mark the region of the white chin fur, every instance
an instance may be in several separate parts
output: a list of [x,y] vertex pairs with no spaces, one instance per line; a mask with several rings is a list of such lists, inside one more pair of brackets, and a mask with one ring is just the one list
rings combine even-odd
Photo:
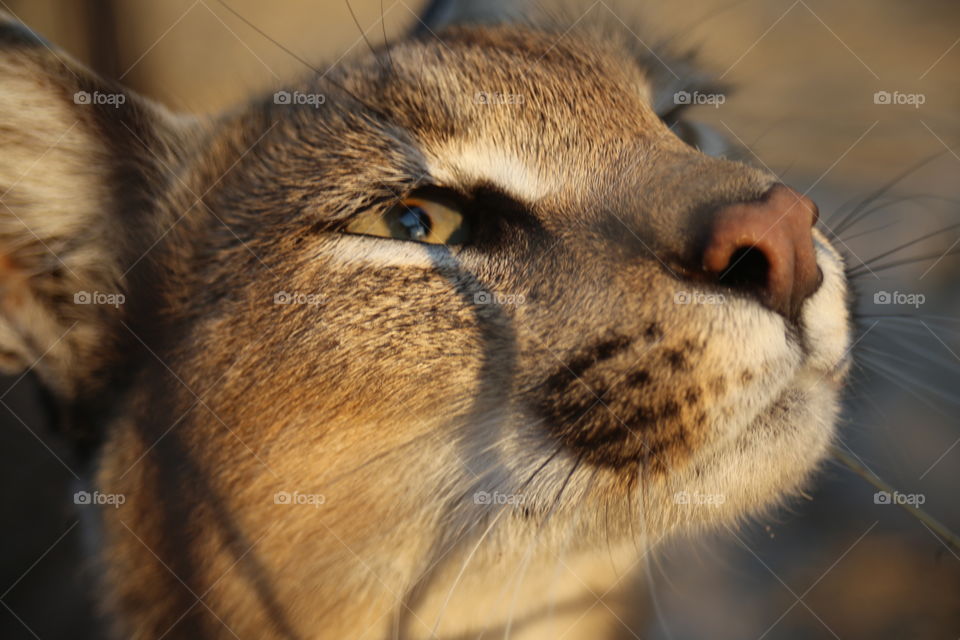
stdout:
[[687,471],[670,480],[669,485],[673,489],[694,494],[723,496],[722,506],[698,510],[698,517],[687,518],[688,522],[707,525],[713,522],[726,522],[759,512],[799,489],[824,457],[834,434],[839,405],[839,388],[848,368],[851,345],[846,283],[842,259],[819,233],[814,232],[819,264],[824,274],[823,285],[804,306],[802,317],[805,358],[775,401],[763,410],[731,440],[726,440],[711,450],[701,452]]
[[802,316],[805,343],[807,347],[807,366],[811,369],[831,374],[842,373],[844,362],[848,357],[851,346],[850,337],[850,322],[847,306],[847,289],[842,258],[824,239],[820,233],[815,230],[814,235],[819,264],[824,276],[823,283],[819,290],[805,303]]

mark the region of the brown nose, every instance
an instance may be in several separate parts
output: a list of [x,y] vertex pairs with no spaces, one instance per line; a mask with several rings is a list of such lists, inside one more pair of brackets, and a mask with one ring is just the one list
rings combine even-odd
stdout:
[[818,289],[823,278],[816,261],[811,230],[819,216],[817,207],[813,201],[783,184],[776,184],[760,200],[726,205],[717,210],[702,258],[703,268],[715,281],[755,296],[762,304],[792,320],[798,316],[802,303]]

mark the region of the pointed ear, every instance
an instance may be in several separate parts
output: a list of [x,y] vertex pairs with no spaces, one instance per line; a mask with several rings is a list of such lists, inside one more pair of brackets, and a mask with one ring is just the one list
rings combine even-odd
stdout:
[[438,31],[444,27],[461,24],[491,24],[509,22],[524,18],[532,9],[533,0],[432,0],[424,11],[414,30],[415,35]]
[[171,166],[178,166],[192,126],[129,92],[101,80],[0,11],[0,371],[15,374],[31,368],[54,393],[67,401],[99,371],[107,358],[114,333],[123,318],[127,287],[124,277],[133,236],[153,228],[147,217]]

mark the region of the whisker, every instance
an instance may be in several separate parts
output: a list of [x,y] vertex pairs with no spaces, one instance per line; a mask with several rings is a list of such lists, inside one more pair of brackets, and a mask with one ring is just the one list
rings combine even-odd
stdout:
[[[935,201],[952,205],[960,204],[960,199],[953,198],[931,194],[910,194],[899,196],[891,196],[865,210],[854,220],[843,229],[843,231],[849,230],[860,221],[878,212],[906,202],[929,200]],[[857,236],[843,237],[843,239],[848,239]]]
[[[915,163],[883,184],[864,198],[836,223],[830,225],[838,236],[852,224],[850,220],[855,217],[866,207],[870,205],[912,174],[933,161],[945,155],[946,151],[940,151]],[[845,209],[860,198],[853,198],[840,206],[830,218],[830,222]]]
[[[902,334],[908,334],[930,338],[930,325],[948,334],[960,334],[960,318],[953,318],[935,315],[913,314],[879,314],[855,312],[853,316],[854,320],[858,325],[871,320],[881,320],[883,327],[876,335],[882,336],[886,335],[895,338]],[[913,347],[912,343],[908,346]]]
[[446,597],[435,622],[431,633],[431,637],[435,637],[440,624],[455,591],[467,570],[472,560],[483,543],[500,519],[511,507],[508,505],[503,505],[490,523],[481,535],[479,539],[465,559]]
[[[649,592],[649,600],[652,606],[657,624],[668,640],[672,640],[673,636],[667,623],[667,617],[663,610],[657,595],[657,588],[654,582],[653,571],[646,570],[648,594]],[[658,573],[663,574],[662,567]]]
[[[539,527],[536,534],[532,538],[525,553],[524,558],[521,564],[522,568],[517,578],[515,585],[511,602],[511,606],[504,632],[504,636],[505,640],[509,639],[512,629],[512,625],[515,614],[519,591],[533,555],[533,551],[535,547],[541,540],[545,527]],[[532,481],[535,476],[547,466],[564,447],[560,444],[542,465],[540,465],[531,477],[526,480],[521,486],[518,493],[522,493],[524,488]]]
[[548,523],[561,504],[562,498],[572,478],[579,467],[583,460],[583,454],[581,453],[573,463],[569,472],[563,482],[553,502],[553,506],[547,515],[544,521],[544,526]]
[[513,623],[516,612],[520,589],[526,576],[532,559],[534,554],[534,550],[541,540],[543,529],[539,528],[536,533],[532,536],[517,571],[514,572],[515,578],[510,607],[507,617],[507,621],[504,627],[504,640],[509,640],[512,630]]
[[317,75],[319,79],[330,84],[338,89],[368,110],[384,120],[390,120],[381,110],[364,100],[340,83],[329,77],[329,70],[325,73],[310,63],[263,30],[228,4],[225,0],[215,0],[223,7],[253,30]]
[[[453,584],[438,615],[431,637],[435,637],[437,628],[441,622],[446,610],[459,583],[473,557],[501,517],[508,511],[513,509],[513,505],[505,504],[500,507],[493,520],[480,537],[479,541],[465,560],[460,572]],[[479,517],[471,524],[462,528],[459,532],[455,533],[450,542],[444,546],[445,551],[441,553],[427,566],[420,572],[420,576],[429,576],[434,570],[446,557],[448,553],[458,546],[472,532],[483,522],[483,517]],[[537,477],[562,450],[562,445],[558,445],[553,451],[526,479],[514,492],[519,493]],[[406,598],[401,596],[397,604],[397,612],[394,616],[394,628],[398,630],[404,607],[409,609]],[[388,530],[379,537],[385,541],[392,530]],[[486,471],[476,475],[478,479],[486,475]],[[499,446],[505,439],[492,446]]]
[[[897,332],[891,332],[885,338],[886,346],[892,344],[901,347],[904,351],[909,351],[911,356],[922,356],[923,360],[919,362],[915,357],[908,358],[893,354],[885,350],[877,350],[878,352],[902,363],[909,368],[922,369],[923,373],[929,373],[929,368],[925,365],[930,364],[938,365],[948,372],[954,374],[960,372],[960,363],[952,355],[948,357],[937,344],[937,349],[928,348],[925,342],[918,342],[915,337],[911,339]],[[926,326],[922,332],[917,326],[913,332],[913,336],[919,336],[929,341],[930,336]],[[914,328],[905,326],[897,328],[905,332]],[[874,340],[868,340],[871,344]],[[872,349],[868,343],[867,347]]]
[[938,315],[918,314],[896,313],[882,314],[884,313],[865,313],[855,312],[854,318],[884,318],[893,321],[910,321],[908,324],[918,323],[922,321],[933,322],[937,322],[960,323],[960,318],[956,317]]
[[880,260],[919,243],[960,227],[960,222],[952,224],[906,242],[873,257],[850,269],[848,273],[855,272],[859,270],[865,270]]
[[392,48],[388,38],[385,20],[384,4],[383,0],[380,0],[380,19],[384,48],[388,61],[391,73],[395,78],[398,77],[392,53]]
[[[941,354],[932,352],[914,343],[897,342],[897,344],[910,347],[913,354],[921,355],[924,359],[920,362],[915,359],[908,358],[866,345],[857,345],[863,347],[865,352],[905,365],[902,370],[904,373],[911,370],[921,369],[923,373],[929,373],[929,367],[923,366],[929,364],[936,364],[948,370],[957,370],[957,363],[946,358]],[[921,378],[914,378],[914,382],[919,383]],[[957,395],[958,400],[960,400],[960,395]]]
[[853,279],[859,278],[869,273],[875,274],[901,266],[913,264],[960,254],[960,247],[943,252],[930,253],[924,255],[901,259],[887,263],[878,266],[874,266],[869,269],[861,269],[855,268],[847,273],[848,278]]
[[[865,355],[861,353],[861,363],[865,365],[870,371],[879,375],[909,394],[930,409],[946,418],[950,418],[944,411],[909,387],[904,384],[900,381],[901,377],[906,379],[902,371],[890,367],[869,358]],[[914,384],[919,381],[913,380]]]
[[[604,497],[603,502],[603,509],[604,535],[609,561],[614,572],[619,579],[619,571],[614,560],[611,542],[610,531],[610,501]],[[599,471],[599,467],[595,467],[594,471],[588,484],[593,485],[596,481],[596,477]]]
[[[891,495],[897,493],[893,486],[878,477],[846,451],[835,445],[831,445],[831,455],[840,463],[878,489]],[[911,504],[897,502],[900,506],[935,533],[942,541],[956,552],[960,552],[960,537],[924,510]]]
[[368,38],[351,4],[350,0],[344,0],[344,2],[347,7],[353,22],[360,33],[361,37],[368,48],[373,55],[375,60],[382,70],[389,71],[389,70],[380,59],[377,51]]
[[[582,508],[583,501],[581,499],[581,509],[578,509],[576,514],[569,518],[567,524],[566,531],[557,554],[557,562],[555,566],[554,574],[555,578],[554,583],[559,582],[560,578],[561,568],[567,566],[563,559],[573,539],[576,529],[579,513]],[[570,480],[582,462],[582,454],[577,459],[557,495],[555,504],[559,504]],[[551,620],[555,617],[557,604],[556,591],[554,589],[548,608],[547,619]],[[550,521],[551,512],[544,522]]]
[[656,585],[654,581],[654,572],[665,577],[665,573],[650,545],[648,524],[646,518],[645,466],[641,463],[638,467],[638,489],[640,508],[639,519],[641,523],[642,537],[634,539],[642,540],[645,550],[639,553],[645,554],[645,565],[644,570],[649,594],[657,623],[670,640],[672,636],[666,623],[666,618],[662,611],[656,593]]
[[[435,623],[434,634],[439,625],[459,582],[464,574],[471,559],[502,515],[514,507],[509,504],[503,504],[491,524],[481,536],[479,541],[465,561],[458,578],[454,582]],[[483,522],[482,516],[454,535],[450,544],[446,545],[447,551],[441,554],[421,572],[421,575],[428,575],[442,562],[446,555],[462,541],[478,526]],[[516,488],[510,492],[521,494],[564,448],[559,444],[534,471]],[[487,448],[497,448],[513,435],[509,435]],[[481,480],[486,476],[487,472],[477,474],[477,479]],[[399,602],[398,606],[403,606],[404,602]],[[481,457],[478,454],[475,458]]]
[[[558,445],[547,457],[544,462],[539,465],[513,493],[521,493],[549,464],[563,449],[562,445]],[[386,542],[399,526],[403,526],[403,523],[398,523],[393,527],[382,528],[379,534],[368,539],[371,544],[375,543]],[[514,436],[508,435],[475,454],[472,460],[474,462],[483,456],[485,452],[499,447]],[[480,524],[482,520],[477,520],[473,524],[463,527],[463,530],[455,535],[455,539],[462,539],[472,531]],[[488,469],[475,474],[479,481],[497,469],[492,463]],[[423,573],[428,573],[443,559],[443,555],[425,569]],[[415,438],[402,445],[405,448],[421,438]],[[509,488],[497,485],[490,490],[503,488],[506,492]],[[470,460],[463,464],[469,469]],[[449,432],[445,432],[444,438],[449,438]],[[329,490],[329,485],[324,485],[325,490]],[[397,453],[396,449],[386,453]],[[341,474],[340,480],[347,474]],[[383,458],[383,455],[378,455],[377,458]],[[355,469],[349,473],[355,473]]]
[[854,239],[868,235],[894,226],[900,223],[900,221],[895,221],[864,231],[859,232],[855,234],[841,238],[830,232],[831,236],[839,239],[845,242],[848,242]]
[[641,542],[646,539],[647,531],[646,512],[647,512],[645,476],[649,458],[647,454],[649,450],[646,445],[646,434],[644,434],[644,447],[640,462],[637,463],[637,493],[638,513],[637,518],[641,528],[641,534],[636,531],[634,523],[632,519],[628,522],[630,523],[631,538],[634,542],[634,547],[638,554],[642,553],[640,546]]
[[681,37],[688,37],[695,27],[701,26],[713,19],[718,17],[725,13],[746,3],[749,0],[734,0],[711,9],[696,19],[689,22],[681,28],[665,39],[659,41],[657,48],[661,50],[669,50],[673,43]]

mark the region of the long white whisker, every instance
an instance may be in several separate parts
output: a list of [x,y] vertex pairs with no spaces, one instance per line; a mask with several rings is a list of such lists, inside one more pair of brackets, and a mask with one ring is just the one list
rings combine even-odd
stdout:
[[504,505],[499,511],[482,534],[479,539],[465,559],[444,601],[433,627],[431,635],[435,637],[443,617],[455,591],[464,575],[470,563],[484,541],[500,519],[508,510],[512,509],[512,505]]

